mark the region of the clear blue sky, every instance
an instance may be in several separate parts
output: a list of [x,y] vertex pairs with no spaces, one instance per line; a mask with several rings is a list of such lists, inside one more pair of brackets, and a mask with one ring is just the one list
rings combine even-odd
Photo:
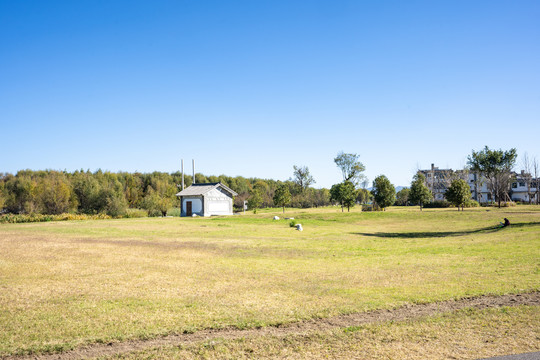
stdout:
[[332,160],[340,150],[360,154],[370,180],[385,173],[395,185],[408,185],[417,167],[427,168],[432,162],[441,167],[463,168],[472,149],[517,147],[519,155],[540,156],[540,1],[270,1],[16,1],[0,0],[0,172],[15,172],[21,169],[95,169],[151,172],[179,170],[181,157],[187,161],[186,172],[191,173],[191,159],[195,157],[197,170],[205,174],[288,179],[295,164],[308,166],[321,188],[341,181],[341,174]]

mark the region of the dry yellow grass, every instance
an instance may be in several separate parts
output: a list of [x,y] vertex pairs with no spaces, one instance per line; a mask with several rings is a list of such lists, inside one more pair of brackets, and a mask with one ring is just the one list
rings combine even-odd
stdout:
[[332,331],[282,337],[258,337],[229,340],[219,338],[191,345],[156,348],[102,359],[281,359],[419,359],[475,359],[527,352],[540,351],[540,307],[523,307],[480,310],[466,310],[408,321],[377,323]]
[[[65,350],[81,344],[133,338],[142,338],[207,328],[261,326],[380,308],[389,308],[408,303],[427,302],[487,293],[516,293],[539,289],[540,227],[540,208],[527,206],[508,209],[474,209],[463,213],[452,210],[391,209],[384,213],[342,213],[335,209],[322,209],[291,212],[305,227],[302,233],[292,230],[285,221],[271,221],[274,213],[224,218],[200,219],[136,219],[0,225],[0,355],[20,353]],[[509,217],[515,225],[507,229],[492,229],[504,217]]]

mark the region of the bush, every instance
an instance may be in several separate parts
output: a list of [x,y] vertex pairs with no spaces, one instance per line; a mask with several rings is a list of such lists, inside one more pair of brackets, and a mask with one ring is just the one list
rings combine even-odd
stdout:
[[444,200],[436,200],[429,203],[424,204],[423,208],[449,208],[451,205],[448,201]]
[[362,207],[362,211],[368,211],[366,212],[377,211],[382,211],[382,208],[380,207],[375,203],[371,204],[363,204]]
[[464,204],[464,207],[469,208],[475,207],[479,207],[480,206],[478,202],[474,200],[470,199]]
[[160,217],[162,216],[162,212],[160,210],[156,209],[151,209],[153,210],[148,210],[148,216],[151,217]]
[[179,208],[171,208],[167,210],[167,216],[180,217],[181,215],[181,209]]
[[291,220],[289,224],[290,227],[295,227],[297,224],[296,220]]
[[0,223],[24,223],[41,222],[56,221],[79,220],[84,220],[107,219],[111,219],[110,215],[103,214],[91,215],[79,214],[63,213],[65,214],[53,215],[31,214],[27,215],[17,214],[8,214],[0,216]]
[[124,218],[135,218],[148,217],[148,211],[143,209],[127,209]]

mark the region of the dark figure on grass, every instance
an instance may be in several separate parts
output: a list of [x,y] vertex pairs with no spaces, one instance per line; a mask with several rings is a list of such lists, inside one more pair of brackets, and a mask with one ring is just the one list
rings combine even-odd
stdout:
[[501,222],[500,225],[501,223],[501,227],[505,227],[510,226],[510,221],[506,218],[504,218],[504,223]]

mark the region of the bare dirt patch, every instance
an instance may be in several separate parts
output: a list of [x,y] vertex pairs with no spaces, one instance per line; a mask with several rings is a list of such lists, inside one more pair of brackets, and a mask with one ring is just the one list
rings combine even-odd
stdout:
[[103,356],[109,356],[163,346],[186,345],[211,340],[216,338],[225,339],[231,339],[261,336],[281,336],[305,334],[359,325],[369,323],[406,320],[443,313],[451,312],[467,308],[481,309],[525,305],[540,306],[540,291],[531,293],[496,296],[489,295],[427,304],[409,305],[395,309],[380,310],[339,316],[330,318],[316,319],[283,325],[243,330],[231,328],[202,330],[191,334],[177,334],[146,340],[134,340],[122,342],[113,342],[106,344],[94,344],[57,354],[35,354],[28,356],[14,356],[5,358],[14,360],[31,359],[59,359],[64,360],[93,358]]

